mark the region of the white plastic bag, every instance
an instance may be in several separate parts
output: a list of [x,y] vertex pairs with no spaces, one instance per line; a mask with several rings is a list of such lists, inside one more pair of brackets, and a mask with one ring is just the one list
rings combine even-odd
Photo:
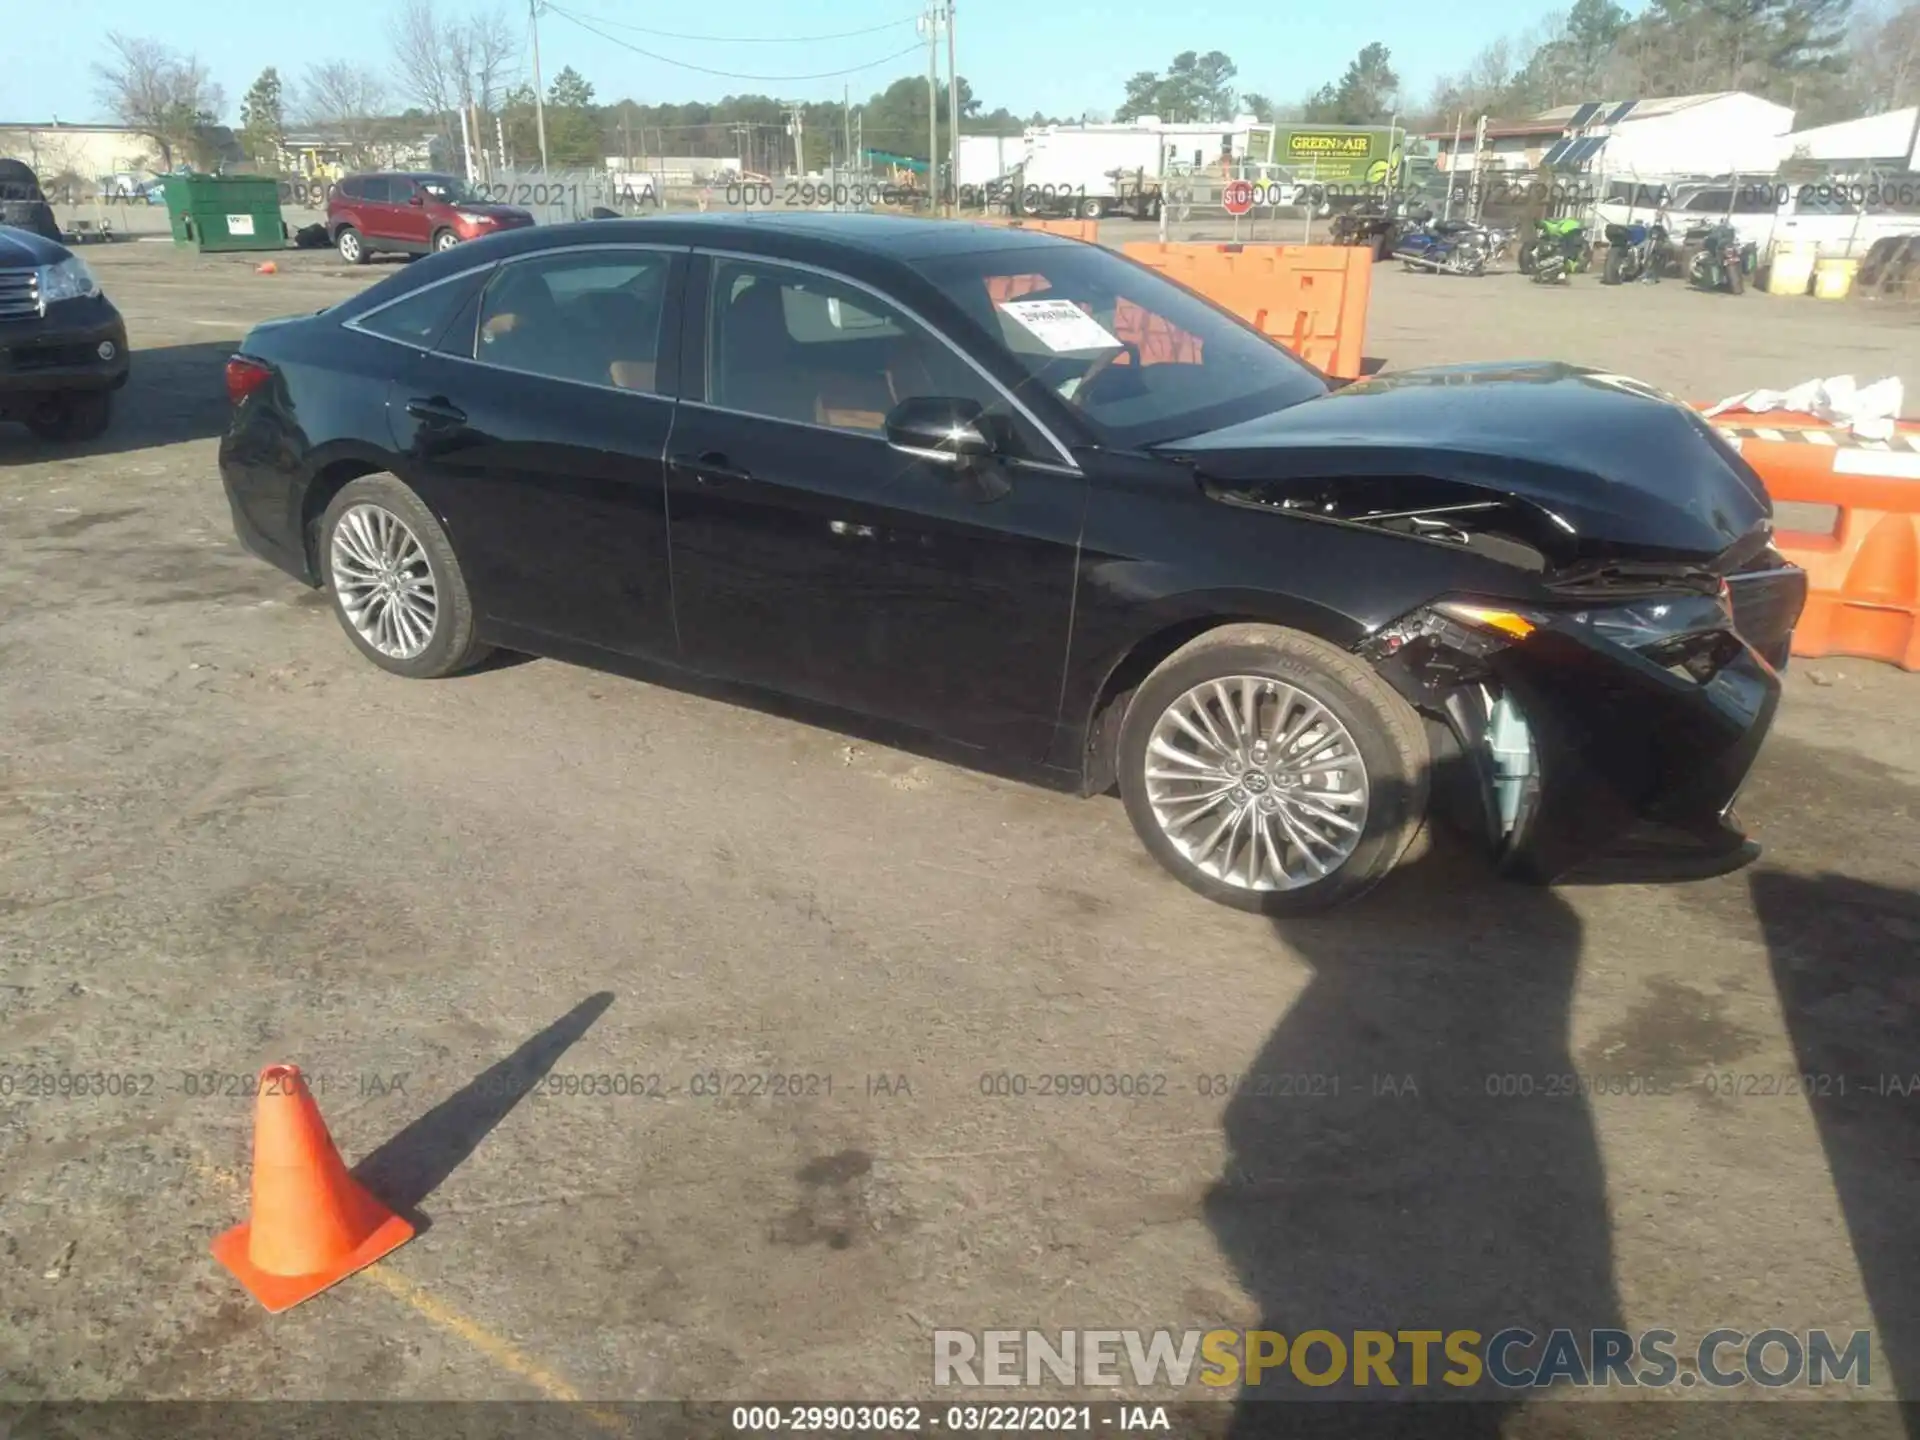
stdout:
[[1836,425],[1847,426],[1859,439],[1882,440],[1891,439],[1904,404],[1903,385],[1899,377],[1887,377],[1861,388],[1849,374],[1821,380],[1810,380],[1785,391],[1755,390],[1726,398],[1706,411],[1708,418],[1725,413],[1762,413],[1778,410],[1813,414]]

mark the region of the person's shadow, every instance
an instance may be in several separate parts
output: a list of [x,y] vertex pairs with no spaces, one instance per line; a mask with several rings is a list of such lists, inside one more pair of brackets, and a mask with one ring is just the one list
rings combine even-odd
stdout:
[[[1275,922],[1276,933],[1313,968],[1313,978],[1262,1047],[1223,1118],[1230,1157],[1205,1206],[1217,1242],[1261,1312],[1260,1326],[1295,1340],[1304,1331],[1329,1330],[1350,1345],[1354,1331],[1495,1331],[1518,1325],[1543,1338],[1557,1326],[1585,1332],[1620,1325],[1602,1167],[1588,1103],[1570,1076],[1569,1007],[1583,940],[1579,919],[1555,892],[1498,881],[1460,839],[1446,833],[1362,900],[1323,917]],[[1309,1387],[1284,1366],[1240,1392],[1231,1434],[1498,1435],[1506,1409],[1526,1392],[1440,1383],[1453,1366],[1437,1342],[1429,1348],[1427,1384],[1415,1387],[1414,1346],[1396,1340],[1388,1365],[1397,1385],[1356,1387],[1352,1356],[1336,1384]],[[1308,1401],[1468,1401],[1447,1406],[1307,1405]],[[1307,1372],[1329,1370],[1329,1350],[1313,1346]],[[1514,1348],[1516,1367],[1534,1362],[1538,1348]]]

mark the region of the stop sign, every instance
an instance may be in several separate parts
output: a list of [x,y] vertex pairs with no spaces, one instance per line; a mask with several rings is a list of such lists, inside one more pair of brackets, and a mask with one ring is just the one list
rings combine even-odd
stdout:
[[1255,191],[1252,182],[1244,179],[1238,179],[1230,182],[1225,186],[1223,196],[1223,206],[1228,214],[1236,217],[1247,214],[1253,208]]

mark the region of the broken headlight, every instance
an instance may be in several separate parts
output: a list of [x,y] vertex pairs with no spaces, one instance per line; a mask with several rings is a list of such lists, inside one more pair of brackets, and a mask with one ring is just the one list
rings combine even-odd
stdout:
[[1380,630],[1366,648],[1376,657],[1398,654],[1421,641],[1426,652],[1469,660],[1487,657],[1556,623],[1571,623],[1666,667],[1705,681],[1737,650],[1729,596],[1724,586],[1717,595],[1690,594],[1643,598],[1622,604],[1575,609],[1522,607],[1507,601],[1457,596],[1435,602]]

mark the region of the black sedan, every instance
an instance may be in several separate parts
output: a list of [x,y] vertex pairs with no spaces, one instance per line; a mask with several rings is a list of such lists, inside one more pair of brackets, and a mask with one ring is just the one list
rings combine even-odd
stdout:
[[1433,807],[1470,828],[1509,874],[1546,882],[1582,870],[1646,878],[1725,872],[1754,856],[1730,809],[1771,721],[1805,579],[1771,547],[1770,502],[1753,471],[1690,410],[1631,380],[1556,363],[1444,367],[1339,386],[1192,292],[1097,246],[1012,230],[875,216],[770,215],[604,221],[506,234],[425,259],[327,312],[257,326],[226,372],[233,411],[220,462],[237,532],[248,548],[330,595],[348,637],[372,663],[403,677],[446,677],[495,646],[615,667],[633,659],[746,683],[925,732],[1092,795],[1116,786],[1147,849],[1195,891],[1247,910],[1292,914],[1355,896],[1395,866]]

